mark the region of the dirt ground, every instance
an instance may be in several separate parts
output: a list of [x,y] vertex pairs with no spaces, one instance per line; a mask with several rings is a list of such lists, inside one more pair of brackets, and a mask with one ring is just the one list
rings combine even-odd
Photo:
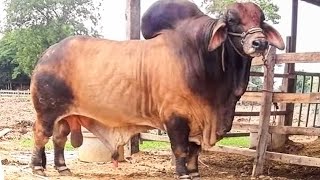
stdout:
[[[66,162],[68,166],[73,172],[73,176],[61,177],[53,168],[53,151],[47,152],[48,160],[48,164],[46,172],[48,176],[47,178],[34,176],[30,173],[31,171],[28,165],[31,155],[31,149],[25,147],[18,143],[21,138],[28,138],[32,137],[31,128],[35,115],[29,99],[16,99],[0,98],[0,131],[5,128],[10,128],[12,131],[0,138],[0,157],[5,170],[5,179],[11,180],[38,179],[63,179],[67,180],[80,179],[115,179],[124,180],[136,179],[147,180],[173,179],[174,175],[174,166],[171,165],[171,157],[169,151],[156,151],[142,152],[133,155],[131,162],[121,162],[118,168],[114,169],[111,163],[88,163],[82,162],[77,159],[77,151],[71,152],[66,152]],[[202,153],[200,157],[200,172],[203,180],[212,179],[223,180],[221,179],[241,180],[252,179],[250,176],[252,169],[253,158],[239,155],[222,153]],[[258,179],[277,179],[281,180],[292,179],[320,179],[320,168],[292,165],[275,162],[267,161],[264,170],[264,175]],[[288,145],[287,149],[290,153],[310,156],[315,157],[320,157],[320,140],[313,140],[317,138],[297,136],[292,139],[299,142]]]

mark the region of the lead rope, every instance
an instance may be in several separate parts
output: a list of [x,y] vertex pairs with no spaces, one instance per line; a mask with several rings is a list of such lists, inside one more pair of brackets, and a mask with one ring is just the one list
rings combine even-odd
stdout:
[[273,117],[272,125],[276,125],[277,111],[279,108],[278,104],[275,102],[273,103],[274,107],[274,111],[275,113]]
[[[222,65],[222,69],[224,73],[225,71],[225,42],[222,46],[222,63],[221,61]],[[245,57],[245,55],[243,54],[237,49],[229,36],[227,36],[227,38],[233,48],[240,56]]]
[[222,69],[224,73],[225,71],[225,62],[224,57],[225,59],[225,52],[224,54],[225,50],[225,44],[223,44],[222,49],[222,63],[221,61],[222,65]]
[[268,57],[271,47],[269,47],[265,54],[262,55],[262,57],[263,65],[267,67],[268,66],[267,63],[267,58],[265,57]]

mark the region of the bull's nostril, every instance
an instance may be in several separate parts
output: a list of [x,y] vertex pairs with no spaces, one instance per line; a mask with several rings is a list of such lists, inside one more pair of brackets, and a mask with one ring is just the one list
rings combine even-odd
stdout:
[[254,40],[252,43],[252,47],[256,49],[257,50],[266,50],[267,49],[269,44],[268,41],[264,40]]

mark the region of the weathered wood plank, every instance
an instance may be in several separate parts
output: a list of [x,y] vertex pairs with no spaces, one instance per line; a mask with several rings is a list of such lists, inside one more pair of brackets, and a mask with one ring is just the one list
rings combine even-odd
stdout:
[[255,159],[253,165],[252,177],[253,176],[255,177],[262,174],[263,172],[263,168],[265,160],[265,153],[267,148],[269,129],[269,122],[271,114],[272,95],[273,87],[274,71],[275,61],[276,49],[273,47],[271,47],[269,55],[268,55],[266,63],[267,63],[264,67],[264,83],[263,87],[265,91],[263,91],[262,96],[262,101],[260,117],[259,125],[258,138],[257,149]]
[[13,130],[10,130],[12,129],[7,128],[6,128],[0,131],[0,137],[4,136]]
[[[300,156],[288,154],[279,153],[266,151],[266,154],[265,159],[276,161],[284,163],[288,163],[292,164],[308,166],[320,167],[320,158],[309,157],[305,156]],[[206,152],[217,152],[230,153],[243,155],[253,157],[256,155],[256,151],[251,149],[239,148],[233,147],[219,146],[215,146],[211,148]]]
[[[320,136],[320,128],[306,127],[301,127],[283,126],[269,126],[269,133],[277,134],[296,135],[318,136]],[[253,124],[235,123],[234,123],[232,127],[232,129],[237,130],[241,130],[253,132],[258,132],[258,125]]]
[[[289,53],[277,54],[276,57],[276,64],[289,63],[320,63],[320,52],[306,52],[302,53]],[[263,65],[262,57],[257,57],[252,60],[252,65],[254,66]]]
[[[295,79],[296,76],[293,74],[292,75],[285,73],[287,74],[274,74],[274,77],[280,78],[284,78]],[[265,74],[262,72],[250,72],[250,76],[261,76],[261,77]]]
[[[272,102],[291,103],[320,103],[320,94],[319,92],[313,93],[288,93],[278,92],[274,92],[273,95]],[[244,92],[246,93],[242,96],[240,100],[243,101],[257,102],[261,102],[262,94],[262,92]]]
[[[241,112],[237,111],[239,112],[235,112],[235,116],[259,116],[260,114],[260,112]],[[272,110],[271,115],[286,115],[286,111],[273,111]]]

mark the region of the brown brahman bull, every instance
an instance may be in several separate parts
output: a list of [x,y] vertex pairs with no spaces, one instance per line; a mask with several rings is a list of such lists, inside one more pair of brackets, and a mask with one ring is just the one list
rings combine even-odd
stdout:
[[231,129],[236,103],[245,91],[248,81],[252,57],[263,55],[270,44],[284,50],[284,43],[278,32],[269,25],[264,22],[264,14],[258,6],[252,3],[236,3],[230,6],[223,17],[219,19],[214,19],[204,14],[191,2],[184,0],[160,0],[150,7],[142,19],[142,30],[145,40],[115,41],[84,36],[76,36],[67,38],[49,48],[39,60],[32,76],[31,89],[33,103],[37,114],[37,118],[34,124],[34,148],[31,164],[34,172],[43,176],[46,163],[45,146],[49,138],[53,135],[55,168],[62,174],[70,174],[70,170],[66,166],[64,156],[64,148],[68,135],[71,131],[71,144],[76,147],[82,144],[81,126],[85,127],[99,138],[113,154],[112,157],[115,162],[118,157],[117,148],[128,141],[132,135],[146,130],[155,128],[167,131],[176,160],[176,171],[180,179],[196,179],[200,177],[198,170],[198,155],[201,147],[206,149],[212,146],[227,132]]

